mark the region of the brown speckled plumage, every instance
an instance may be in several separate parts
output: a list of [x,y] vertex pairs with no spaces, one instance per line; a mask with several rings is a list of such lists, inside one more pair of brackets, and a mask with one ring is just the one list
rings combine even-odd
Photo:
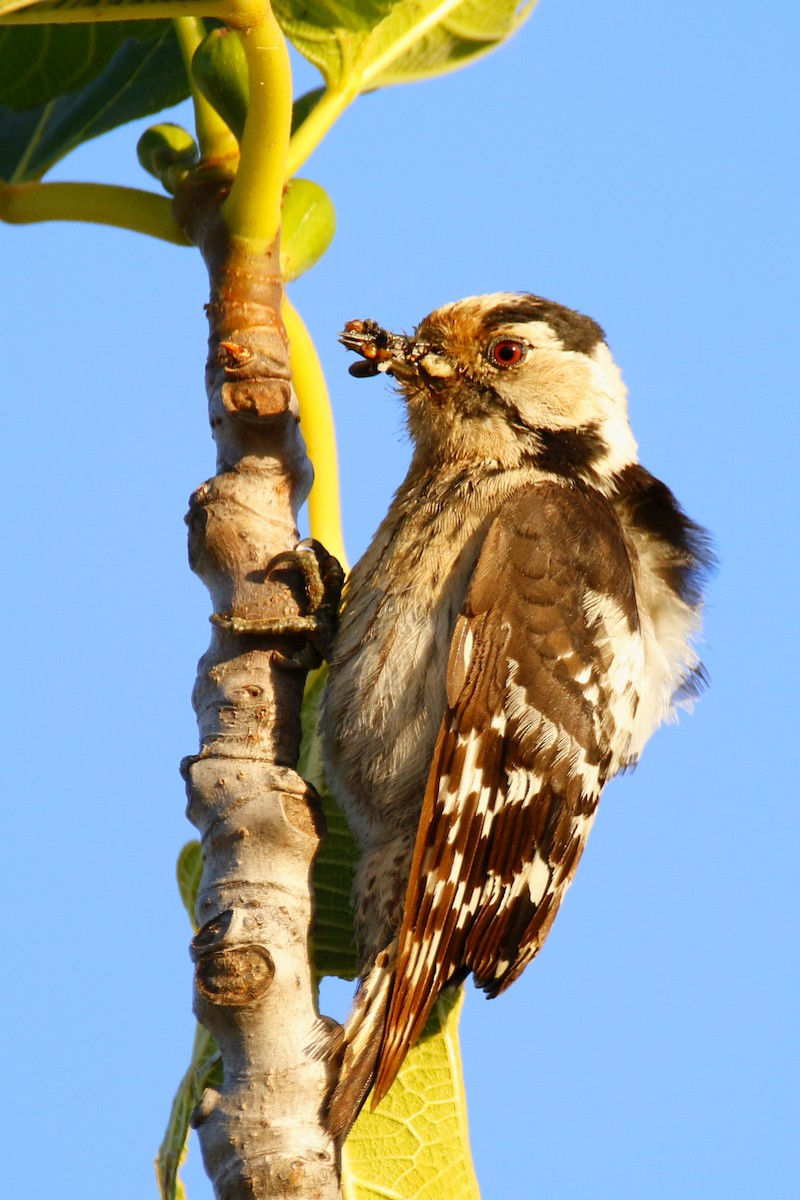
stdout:
[[470,974],[494,997],[516,978],[541,947],[576,870],[605,781],[637,758],[653,729],[672,714],[674,699],[695,689],[701,673],[691,639],[699,624],[699,582],[709,558],[702,532],[684,516],[668,489],[638,465],[621,378],[595,321],[541,298],[503,293],[450,304],[427,317],[410,338],[388,333],[372,322],[352,322],[341,339],[377,371],[394,374],[403,393],[414,451],[409,471],[370,547],[350,577],[323,710],[322,731],[327,777],[362,846],[354,896],[363,981],[342,1038],[340,1079],[329,1106],[332,1129],[345,1135],[372,1085],[374,1103],[384,1096],[443,986]]

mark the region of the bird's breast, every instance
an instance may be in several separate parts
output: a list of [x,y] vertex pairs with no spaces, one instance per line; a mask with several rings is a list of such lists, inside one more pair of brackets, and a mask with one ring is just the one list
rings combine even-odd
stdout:
[[446,667],[452,635],[488,525],[502,502],[477,485],[459,506],[441,504],[432,488],[401,493],[350,578],[340,624],[331,659],[321,727],[327,779],[363,844],[383,835],[387,821],[394,828],[416,828],[433,750],[445,707]]

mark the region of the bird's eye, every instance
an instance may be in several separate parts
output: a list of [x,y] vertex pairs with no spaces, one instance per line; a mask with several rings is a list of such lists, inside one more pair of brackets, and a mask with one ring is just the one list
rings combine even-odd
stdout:
[[492,364],[498,367],[504,368],[512,366],[520,362],[524,356],[527,348],[525,344],[519,341],[510,339],[502,339],[493,343],[489,350],[489,358]]

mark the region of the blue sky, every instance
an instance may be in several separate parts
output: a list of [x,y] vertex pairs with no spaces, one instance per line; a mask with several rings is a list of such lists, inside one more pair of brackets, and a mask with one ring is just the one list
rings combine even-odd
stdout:
[[[560,1200],[794,1197],[798,1108],[796,817],[798,501],[796,57],[800,18],[790,2],[644,5],[636,0],[545,0],[512,44],[475,67],[445,79],[362,98],[305,168],[335,199],[339,231],[330,253],[291,293],[315,336],[329,377],[339,430],[347,545],[355,560],[383,514],[408,458],[398,402],[383,380],[353,381],[335,334],[347,318],[373,316],[391,328],[410,328],[435,306],[463,295],[503,289],[534,291],[586,311],[602,323],[630,388],[632,421],[644,462],[714,534],[722,567],[710,590],[704,655],[713,685],[692,716],[655,736],[635,774],[610,786],[575,884],[542,955],[507,995],[489,1004],[471,990],[461,1026],[475,1159],[485,1200],[514,1195]],[[186,566],[183,516],[190,491],[214,470],[203,392],[205,277],[197,254],[117,231],[57,225],[1,230],[7,447],[4,490],[6,819],[3,874],[9,906],[4,1020],[8,1195],[132,1199],[156,1194],[151,1164],[191,1043],[189,933],[173,881],[174,858],[190,835],[177,761],[197,745],[189,697],[197,659],[207,644],[208,597]],[[52,176],[146,184],[134,157],[138,125],[80,150]],[[195,1145],[185,1174],[192,1200],[209,1199]],[[312,85],[312,71],[300,65],[297,90]]]

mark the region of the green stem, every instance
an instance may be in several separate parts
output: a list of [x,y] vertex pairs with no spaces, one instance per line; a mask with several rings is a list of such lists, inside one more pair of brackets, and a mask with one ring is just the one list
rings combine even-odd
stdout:
[[339,480],[334,423],[324,375],[313,341],[301,317],[288,299],[284,298],[282,312],[290,343],[290,360],[294,386],[300,408],[301,428],[309,457],[314,467],[314,482],[308,499],[310,531],[339,561],[345,570],[349,570],[342,533]]
[[292,178],[313,152],[342,113],[357,96],[359,89],[351,84],[346,87],[327,90],[291,139],[289,146],[286,170],[287,178]]
[[[383,71],[425,37],[427,33],[443,21],[463,0],[440,0],[430,8],[424,5],[417,5],[418,11],[409,22],[407,10],[400,15],[393,10],[376,26],[361,47],[363,63],[359,63],[358,55],[349,66],[346,78],[327,91],[295,135],[290,146],[287,175],[291,177],[307,159],[341,114],[358,95],[373,86]],[[386,45],[383,53],[375,55],[371,52],[370,43],[374,44],[374,38]]]
[[190,244],[174,219],[169,198],[142,190],[106,184],[64,182],[60,183],[0,184],[0,219],[8,223],[21,224],[58,220],[78,221],[108,225],[141,233],[179,245]]
[[224,220],[231,233],[268,246],[273,242],[279,230],[283,187],[286,179],[286,164],[292,116],[292,82],[290,61],[286,41],[270,7],[266,6],[257,21],[243,29],[238,16],[235,25],[239,30],[247,61],[249,77],[249,99],[247,120],[241,142],[241,159],[231,192],[222,207]]
[[115,22],[119,21],[173,19],[184,14],[196,17],[210,17],[226,21],[235,11],[237,19],[244,20],[257,15],[261,5],[255,0],[251,0],[246,4],[233,4],[224,0],[154,0],[153,3],[124,3],[92,7],[54,8],[37,6],[20,9],[0,16],[0,24],[17,25],[40,25]]
[[199,17],[177,17],[173,22],[191,91],[195,121],[195,130],[202,159],[207,161],[238,156],[238,144],[234,135],[214,108],[199,91],[194,83],[191,67],[192,58],[196,49],[207,33],[202,21]]

